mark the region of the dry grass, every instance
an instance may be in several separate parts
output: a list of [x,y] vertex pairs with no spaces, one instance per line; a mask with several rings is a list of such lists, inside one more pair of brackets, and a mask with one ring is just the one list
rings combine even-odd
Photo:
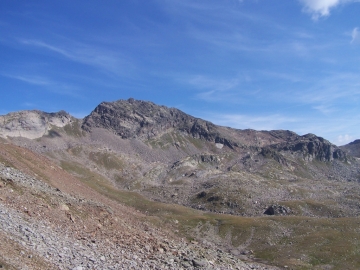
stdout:
[[101,166],[108,170],[112,170],[113,169],[118,170],[122,170],[125,166],[123,161],[119,158],[113,154],[104,152],[90,152],[89,155],[89,159],[96,163],[96,164]]
[[[282,266],[288,265],[293,269],[314,269],[328,264],[333,266],[333,269],[360,269],[360,218],[313,218],[297,216],[279,217],[245,217],[208,213],[196,210],[182,206],[151,201],[136,193],[118,190],[110,184],[108,180],[90,171],[78,164],[62,162],[63,168],[78,175],[83,182],[100,193],[122,204],[133,207],[147,215],[149,221],[159,224],[168,224],[185,236],[190,239],[197,238],[215,241],[222,239],[221,245],[244,250],[253,250],[256,259],[275,265]],[[314,201],[303,202],[310,207],[320,207]]]
[[[149,200],[135,192],[118,190],[108,179],[97,172],[93,171],[74,161],[62,160],[61,167],[74,175],[93,190],[121,204],[133,207],[146,215],[146,220],[162,227],[170,226],[181,235],[191,239],[206,240],[214,242],[225,249],[252,250],[256,259],[279,266],[288,266],[292,269],[324,269],[328,264],[335,269],[360,269],[360,218],[356,217],[350,218],[315,218],[299,216],[267,217],[245,217],[217,214],[204,212],[178,205],[166,204]],[[49,176],[44,172],[44,168],[51,165],[44,163],[34,162],[36,155],[14,146],[2,144],[0,150],[7,155],[0,155],[0,160],[20,169],[26,169],[45,179]],[[330,206],[322,202],[305,200],[282,202],[294,209],[308,208],[312,211],[318,210],[323,212],[326,207],[331,210]],[[109,156],[96,154],[98,158],[103,160],[105,166],[118,166],[118,163],[105,164]],[[18,164],[23,164],[23,168]]]

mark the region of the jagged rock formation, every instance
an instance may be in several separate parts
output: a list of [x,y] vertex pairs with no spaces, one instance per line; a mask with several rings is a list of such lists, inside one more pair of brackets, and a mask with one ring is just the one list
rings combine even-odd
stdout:
[[313,134],[307,134],[303,136],[299,136],[294,140],[290,142],[286,142],[274,145],[273,144],[271,148],[281,151],[287,152],[294,153],[302,158],[307,161],[311,161],[315,159],[321,161],[331,161],[335,159],[342,160],[346,160],[347,156],[345,152],[328,141],[321,137],[319,137]]
[[188,124],[196,122],[196,119],[184,113],[179,110],[162,106],[158,106],[151,102],[139,101],[132,99],[126,100],[121,100],[114,102],[104,102],[97,106],[93,112],[89,116],[85,117],[82,128],[89,131],[93,128],[104,128],[112,131],[124,139],[136,137],[143,139],[148,139],[159,135],[171,129],[185,126]]
[[124,139],[134,138],[143,139],[150,139],[161,135],[167,132],[174,130],[185,133],[199,139],[203,139],[226,145],[232,148],[234,143],[230,140],[221,136],[217,126],[207,121],[193,117],[175,108],[168,108],[164,106],[159,106],[151,102],[130,99],[128,100],[121,100],[114,102],[104,102],[97,106],[93,112],[88,116],[84,118],[82,128],[87,131],[91,131],[92,128],[102,128],[110,130],[119,136]]

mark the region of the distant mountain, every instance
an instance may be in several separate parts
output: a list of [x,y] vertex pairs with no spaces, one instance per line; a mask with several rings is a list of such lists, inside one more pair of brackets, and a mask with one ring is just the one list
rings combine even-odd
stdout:
[[360,139],[358,139],[346,145],[338,147],[350,155],[355,157],[360,158]]
[[270,131],[241,130],[218,126],[208,121],[193,117],[177,109],[163,106],[159,106],[151,102],[130,99],[128,100],[121,100],[114,102],[105,102],[100,104],[89,116],[85,117],[82,126],[83,130],[90,131],[94,128],[102,128],[110,131],[124,139],[136,138],[140,140],[145,141],[162,136],[167,133],[174,132],[178,132],[194,138],[199,139],[216,144],[221,144],[233,150],[249,149],[263,153],[271,151],[282,152],[286,152],[300,156],[307,160],[317,159],[323,161],[330,161],[334,159],[346,160],[347,156],[342,150],[321,137],[311,134],[300,136],[293,132],[280,130]]

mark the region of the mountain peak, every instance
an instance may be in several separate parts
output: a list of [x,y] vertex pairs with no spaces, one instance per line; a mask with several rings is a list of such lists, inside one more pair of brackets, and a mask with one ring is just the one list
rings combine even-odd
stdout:
[[207,131],[215,126],[211,123],[191,116],[175,108],[169,108],[165,106],[161,106],[148,101],[136,100],[131,98],[127,100],[120,100],[113,102],[103,102],[94,109],[89,116],[85,117],[83,124],[83,128],[88,131],[94,128],[104,128],[110,130],[124,139],[135,138],[149,139],[157,136],[171,129],[178,129],[189,133],[193,132],[200,136],[203,131]]

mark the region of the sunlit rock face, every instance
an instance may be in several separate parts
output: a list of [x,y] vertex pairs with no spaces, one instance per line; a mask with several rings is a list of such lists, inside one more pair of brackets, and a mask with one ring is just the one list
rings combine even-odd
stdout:
[[36,139],[48,134],[46,133],[53,127],[63,127],[68,124],[72,122],[72,117],[66,112],[62,111],[55,113],[47,113],[39,111],[33,110],[35,111],[21,111],[7,114],[7,115],[0,116],[0,136],[4,138],[9,137],[22,137],[30,139]]

